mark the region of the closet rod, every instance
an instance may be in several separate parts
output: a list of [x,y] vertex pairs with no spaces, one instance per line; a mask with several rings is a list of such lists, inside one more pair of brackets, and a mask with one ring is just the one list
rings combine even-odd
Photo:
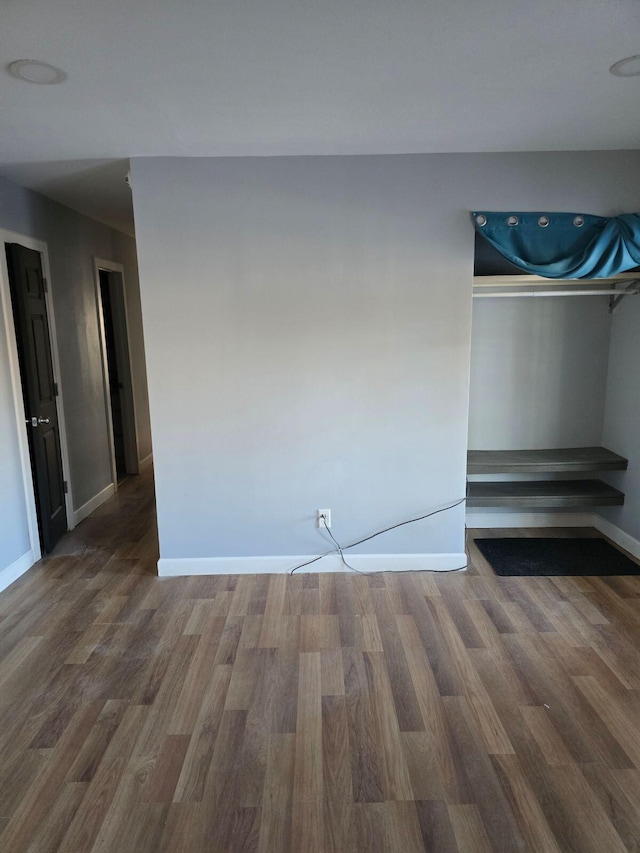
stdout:
[[582,296],[619,296],[639,293],[640,289],[636,289],[627,291],[613,290],[576,290],[554,291],[526,291],[504,292],[473,292],[473,298],[495,298],[518,297],[539,297]]

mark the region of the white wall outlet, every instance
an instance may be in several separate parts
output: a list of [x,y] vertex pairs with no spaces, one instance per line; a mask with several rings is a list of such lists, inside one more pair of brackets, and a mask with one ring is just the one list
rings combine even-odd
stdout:
[[318,509],[317,512],[317,526],[319,529],[324,528],[331,528],[331,509]]

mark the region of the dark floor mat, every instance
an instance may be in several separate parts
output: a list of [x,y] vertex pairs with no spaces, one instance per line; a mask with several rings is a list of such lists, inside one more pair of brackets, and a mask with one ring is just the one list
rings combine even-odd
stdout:
[[607,576],[640,574],[640,566],[631,560],[603,539],[595,538],[480,538],[473,540],[498,576]]

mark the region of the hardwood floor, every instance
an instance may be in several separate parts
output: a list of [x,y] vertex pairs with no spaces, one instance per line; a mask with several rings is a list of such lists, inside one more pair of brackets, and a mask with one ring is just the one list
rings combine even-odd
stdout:
[[496,578],[470,539],[470,570],[456,574],[317,574],[157,579],[152,482],[149,474],[126,481],[117,495],[63,540],[54,555],[38,564],[0,597],[0,849],[6,853],[49,851],[272,853],[461,851],[610,853],[640,848],[640,578]]

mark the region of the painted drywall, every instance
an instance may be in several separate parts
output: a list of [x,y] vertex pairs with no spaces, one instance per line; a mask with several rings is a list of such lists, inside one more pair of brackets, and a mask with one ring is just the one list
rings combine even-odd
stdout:
[[[137,272],[133,263],[135,248],[133,241],[48,199],[0,178],[0,227],[24,235],[47,241],[61,369],[60,381],[63,389],[74,508],[79,508],[103,490],[111,481],[104,396],[95,294],[93,263],[94,255],[124,263],[129,299],[134,304],[137,284]],[[3,323],[0,327],[0,445],[2,452],[0,471],[0,516],[3,520],[0,538],[0,569],[9,565],[29,550],[26,522],[24,490],[17,447],[17,427],[6,356],[7,343]],[[143,382],[136,386],[138,415],[143,425],[141,432],[148,437],[148,405]],[[136,311],[130,331],[138,354],[142,344],[142,331]]]
[[635,539],[640,541],[640,296],[628,296],[616,308],[613,318],[605,410],[603,440],[606,446],[628,458],[629,462],[628,470],[624,472],[610,472],[606,478],[613,485],[625,492],[625,504],[621,507],[602,508],[601,515]]
[[475,299],[473,303],[469,427],[469,447],[475,449],[503,449],[569,447],[599,445],[602,437],[611,320],[606,297],[516,298]]
[[29,536],[18,441],[16,417],[14,408],[7,342],[4,333],[4,317],[2,305],[0,302],[0,516],[2,520],[0,538],[0,572],[12,564],[30,549]]
[[[639,208],[640,153],[636,152],[596,153],[201,159],[138,159],[131,163],[154,444],[161,554],[167,559],[319,553],[326,544],[313,525],[316,508],[332,508],[334,534],[347,542],[460,497],[464,493],[467,437],[473,238],[469,209],[581,210],[606,214]],[[463,550],[463,507],[361,545],[360,553],[454,553]]]

